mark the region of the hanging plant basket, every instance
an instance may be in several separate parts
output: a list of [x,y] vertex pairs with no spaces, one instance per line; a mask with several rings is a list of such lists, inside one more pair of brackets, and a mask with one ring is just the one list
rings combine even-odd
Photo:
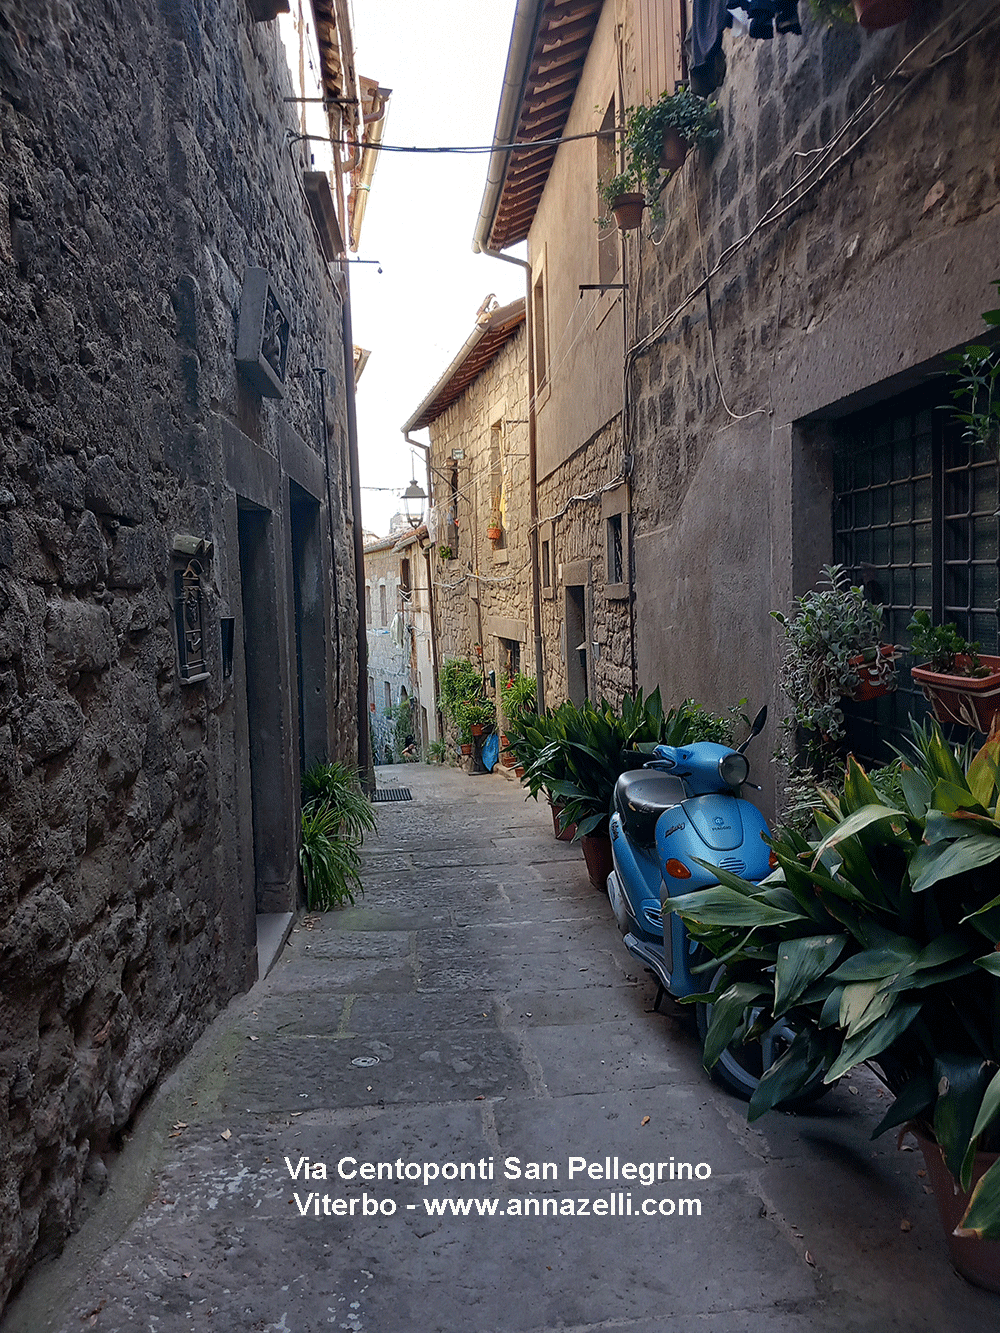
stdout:
[[690,147],[690,142],[672,127],[667,127],[664,132],[663,141],[659,162],[661,168],[672,173],[677,171],[684,163]]
[[630,231],[638,229],[641,224],[643,211],[646,205],[644,196],[640,193],[627,193],[615,197],[611,202],[611,210],[620,231]]
[[[973,676],[935,672],[927,664],[911,667],[911,674],[930,703],[936,718],[943,725],[956,723],[988,734],[995,716],[1000,709],[1000,657],[978,654],[982,665],[989,668],[989,675]],[[957,667],[965,667],[971,662],[968,656],[959,655],[955,658]]]
[[909,18],[914,8],[914,0],[853,0],[853,5],[859,24],[868,31],[872,31],[897,25]]
[[502,527],[498,525],[491,525],[487,530],[487,537],[492,542],[497,542],[502,538],[503,532]]
[[850,659],[850,663],[857,671],[859,682],[851,697],[855,702],[866,702],[894,691],[896,687],[895,661],[898,655],[895,645],[878,645],[877,656],[874,650]]

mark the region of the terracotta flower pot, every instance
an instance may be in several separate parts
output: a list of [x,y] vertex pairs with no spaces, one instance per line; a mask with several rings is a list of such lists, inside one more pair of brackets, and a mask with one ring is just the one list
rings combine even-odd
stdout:
[[606,890],[607,880],[613,868],[613,861],[610,835],[585,834],[580,839],[591,883],[594,888],[602,892]]
[[483,735],[485,729],[482,724],[473,724],[470,729],[473,737],[478,737]]
[[549,802],[553,821],[554,834],[556,839],[562,841],[572,841],[576,832],[576,824],[571,824],[564,829],[560,829],[560,815],[563,808],[562,804]]
[[862,655],[850,659],[851,665],[857,668],[859,683],[851,697],[854,701],[863,702],[885,695],[896,689],[896,683],[894,665],[896,650],[894,645],[879,645],[878,656],[875,660],[866,661]]
[[621,231],[628,231],[637,229],[641,224],[643,211],[645,207],[645,197],[639,193],[626,193],[615,198],[611,204],[611,210],[618,226]]
[[663,143],[659,163],[662,169],[675,172],[683,165],[690,147],[689,141],[680,135],[676,129],[668,128],[664,131]]
[[860,25],[869,31],[890,27],[905,21],[914,10],[914,0],[852,0],[856,16]]
[[[932,671],[927,664],[911,667],[911,674],[931,704],[935,717],[944,725],[957,723],[985,733],[989,732],[994,717],[1000,709],[1000,657],[980,654],[980,662],[991,670],[987,676],[973,677]],[[970,659],[961,655],[955,659],[958,666],[967,665]]]
[[487,529],[487,536],[489,540],[494,542],[500,540],[502,536],[502,527],[496,526],[492,526]]
[[[945,1164],[940,1147],[911,1126],[910,1131],[917,1140],[926,1164],[928,1179],[933,1190],[944,1229],[946,1242],[952,1263],[958,1273],[973,1284],[994,1292],[1000,1292],[1000,1241],[983,1241],[972,1236],[953,1235],[968,1207],[972,1192],[958,1189]],[[997,1158],[997,1153],[976,1153],[972,1177],[973,1188]]]
[[472,747],[471,743],[464,743],[459,746],[462,756],[471,756],[473,747]]

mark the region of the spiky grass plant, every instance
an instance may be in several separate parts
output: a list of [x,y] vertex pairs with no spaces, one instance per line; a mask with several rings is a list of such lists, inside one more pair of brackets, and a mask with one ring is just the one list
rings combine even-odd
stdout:
[[343,763],[316,763],[307,770],[302,779],[303,805],[301,823],[300,865],[310,910],[327,910],[348,903],[353,904],[363,889],[360,877],[360,849],[365,833],[376,829],[375,813],[360,789],[355,771]]

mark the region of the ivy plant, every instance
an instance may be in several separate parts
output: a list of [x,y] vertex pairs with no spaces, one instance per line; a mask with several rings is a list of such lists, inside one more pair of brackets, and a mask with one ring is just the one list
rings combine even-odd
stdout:
[[828,743],[841,740],[846,733],[841,698],[851,695],[858,685],[860,660],[876,658],[882,631],[883,607],[867,600],[861,587],[851,585],[845,569],[839,565],[824,565],[821,587],[798,597],[791,615],[772,610],[771,614],[785,632],[785,650],[780,683],[792,707],[792,716],[784,721],[791,731],[797,726]]
[[691,146],[707,143],[720,134],[716,122],[717,104],[693,93],[687,85],[679,85],[672,94],[664,93],[654,104],[631,107],[626,114],[623,141],[629,173],[646,195],[648,203],[655,203],[661,184],[660,160],[665,132],[672,129]]

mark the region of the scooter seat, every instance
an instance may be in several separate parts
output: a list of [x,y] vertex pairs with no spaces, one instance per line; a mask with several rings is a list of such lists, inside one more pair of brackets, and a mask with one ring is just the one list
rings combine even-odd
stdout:
[[655,840],[655,829],[658,818],[665,810],[681,803],[688,796],[683,781],[677,776],[650,769],[626,771],[617,780],[614,796],[614,805],[621,818],[625,833],[641,845],[652,845]]

